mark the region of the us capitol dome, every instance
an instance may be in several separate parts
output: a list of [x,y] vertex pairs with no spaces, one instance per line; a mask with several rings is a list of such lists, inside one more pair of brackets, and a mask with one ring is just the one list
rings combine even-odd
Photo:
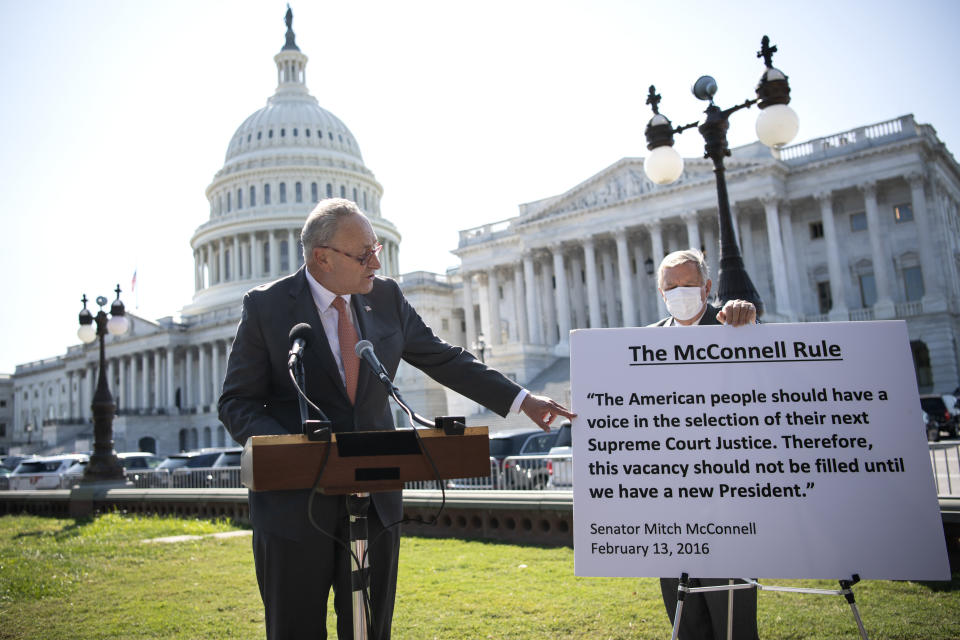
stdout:
[[194,297],[181,313],[185,318],[228,305],[237,308],[244,292],[255,286],[291,273],[304,262],[298,236],[306,217],[320,199],[340,196],[354,201],[367,214],[383,247],[381,275],[398,276],[398,250],[401,237],[395,225],[381,216],[382,187],[364,161],[356,138],[341,120],[319,105],[306,86],[307,56],[298,48],[292,28],[292,12],[287,11],[286,43],[275,57],[278,87],[265,106],[252,114],[237,128],[227,148],[225,162],[205,191],[209,205],[209,220],[198,227],[190,241],[194,256]]

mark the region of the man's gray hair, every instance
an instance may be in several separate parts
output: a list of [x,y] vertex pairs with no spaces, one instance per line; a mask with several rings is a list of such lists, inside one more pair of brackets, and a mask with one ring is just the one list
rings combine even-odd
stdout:
[[322,199],[310,214],[305,222],[301,232],[301,241],[305,265],[311,263],[314,248],[329,244],[336,232],[341,219],[352,215],[363,215],[358,206],[352,201],[341,198]]
[[659,266],[657,276],[657,287],[662,290],[663,282],[663,274],[665,269],[675,267],[685,263],[691,262],[697,265],[700,276],[700,285],[702,286],[706,284],[708,277],[708,267],[703,254],[699,249],[692,248],[684,250],[675,251],[664,257]]

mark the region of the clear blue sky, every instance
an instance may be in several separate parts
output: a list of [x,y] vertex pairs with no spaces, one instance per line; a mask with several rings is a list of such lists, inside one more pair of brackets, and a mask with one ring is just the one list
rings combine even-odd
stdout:
[[[322,105],[342,119],[357,137],[366,163],[386,189],[381,210],[403,233],[400,269],[442,271],[453,264],[458,230],[517,215],[517,204],[558,194],[625,156],[645,155],[646,89],[653,82],[663,96],[662,109],[676,124],[696,121],[704,106],[688,90],[698,75],[713,74],[720,87],[716,102],[725,107],[751,97],[763,65],[754,56],[765,33],[781,48],[773,63],[790,77],[794,107],[801,119],[799,141],[914,112],[919,122],[932,124],[953,153],[960,153],[960,124],[957,119],[960,2],[940,0],[853,2],[650,2],[637,0],[441,2],[335,1],[292,2],[297,43],[308,56],[307,85]],[[12,372],[16,364],[57,355],[74,343],[81,294],[108,295],[117,282],[127,291],[134,268],[138,269],[138,296],[123,295],[128,307],[149,318],[173,314],[192,298],[191,234],[209,215],[204,190],[220,167],[232,132],[275,91],[274,56],[283,45],[285,3],[261,0],[202,1],[160,0],[0,0],[0,206],[5,303],[0,329],[0,372]],[[730,145],[751,143],[756,109],[733,116]],[[694,131],[680,137],[677,147],[687,158],[702,154],[702,141]]]

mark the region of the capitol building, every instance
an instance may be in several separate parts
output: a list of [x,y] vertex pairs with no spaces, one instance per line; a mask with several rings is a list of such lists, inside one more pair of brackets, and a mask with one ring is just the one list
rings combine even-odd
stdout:
[[[364,163],[358,143],[342,121],[318,105],[306,88],[306,60],[288,27],[286,44],[275,57],[278,85],[266,106],[246,118],[229,142],[225,162],[206,190],[210,217],[190,238],[194,259],[194,296],[176,318],[147,319],[128,314],[133,326],[127,335],[107,338],[108,376],[118,409],[113,431],[117,450],[148,450],[164,454],[192,448],[232,444],[215,411],[244,291],[287,274],[303,264],[298,233],[314,202],[331,195],[352,199],[367,213],[384,248],[381,274],[397,278],[411,303],[441,338],[466,347],[526,387],[569,405],[569,330],[580,328],[641,326],[667,315],[656,289],[654,269],[665,253],[690,246],[704,248],[715,283],[718,264],[717,196],[711,160],[686,159],[683,176],[673,185],[656,186],[643,174],[643,158],[623,158],[564,192],[520,205],[516,215],[461,231],[458,247],[450,247],[460,264],[444,273],[398,273],[399,230],[380,213],[381,186]],[[960,383],[960,166],[932,128],[907,115],[782,148],[776,158],[760,142],[734,149],[726,164],[729,195],[744,263],[765,304],[764,322],[806,322],[905,319],[920,391],[948,393]],[[0,376],[0,452],[80,450],[92,448],[91,403],[99,360],[95,345],[76,345],[60,356],[18,366],[12,376]],[[522,415],[502,420],[402,364],[396,381],[408,402],[422,415],[461,415],[493,429],[530,425]]]
[[[382,274],[396,277],[401,236],[395,225],[381,215],[382,187],[364,162],[357,140],[341,120],[320,106],[307,89],[307,57],[296,44],[289,14],[286,44],[274,57],[277,69],[277,88],[264,107],[251,114],[237,129],[227,147],[225,161],[206,190],[210,218],[190,238],[194,259],[194,296],[178,315],[152,320],[126,312],[132,326],[125,336],[107,336],[108,377],[118,412],[113,424],[116,450],[150,450],[164,455],[186,449],[234,444],[217,417],[216,407],[245,291],[284,276],[304,263],[298,237],[306,216],[321,198],[337,196],[352,199],[367,213],[382,245]],[[48,450],[81,451],[92,448],[91,403],[97,380],[98,352],[96,343],[69,347],[65,355],[17,366],[13,376],[0,379],[0,398],[5,387],[12,387],[9,423],[0,432],[0,452]]]
[[[920,392],[950,393],[960,382],[960,168],[931,125],[921,124],[908,115],[782,148],[777,159],[759,142],[733,149],[725,171],[735,227],[745,266],[765,304],[764,322],[807,322],[905,319]],[[569,404],[569,330],[580,328],[643,326],[668,315],[656,290],[655,268],[666,253],[693,246],[704,249],[714,283],[718,272],[717,196],[712,160],[686,159],[681,180],[666,186],[655,185],[644,175],[643,158],[624,158],[562,193],[521,205],[516,216],[461,231],[456,250],[461,265],[445,274],[404,274],[405,292],[431,325],[453,328],[447,340],[484,349],[487,362],[529,387]],[[427,391],[436,401],[446,400],[450,413],[470,413],[470,407],[428,381]],[[492,413],[476,417],[493,422]],[[400,385],[415,383],[412,375]]]

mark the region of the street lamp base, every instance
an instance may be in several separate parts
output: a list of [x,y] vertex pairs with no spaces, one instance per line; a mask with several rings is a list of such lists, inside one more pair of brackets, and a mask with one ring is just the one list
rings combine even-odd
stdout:
[[133,488],[133,483],[124,479],[107,481],[89,481],[85,478],[71,489],[69,504],[69,515],[74,518],[88,518],[94,515],[97,499],[103,497],[109,490],[118,489]]

